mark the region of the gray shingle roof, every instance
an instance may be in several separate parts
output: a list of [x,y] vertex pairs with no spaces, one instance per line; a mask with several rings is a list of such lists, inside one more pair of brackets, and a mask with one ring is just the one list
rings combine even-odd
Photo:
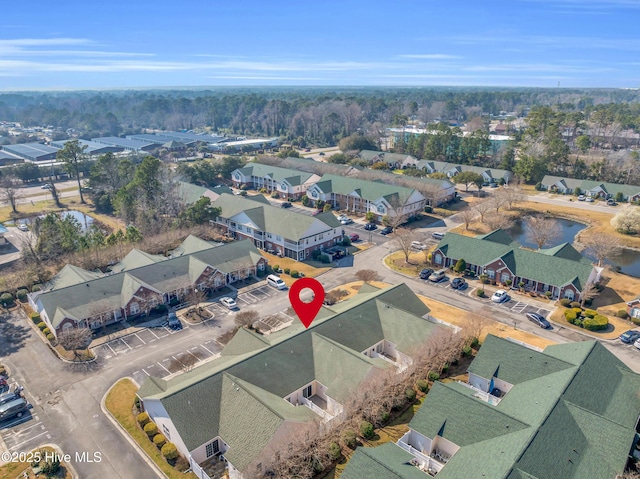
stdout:
[[358,448],[349,461],[348,466],[341,475],[341,479],[423,479],[427,478],[426,474],[411,464],[413,456],[407,452],[391,443],[386,443],[378,447],[368,447]]
[[590,180],[585,180],[547,175],[542,179],[541,184],[547,189],[557,183],[561,184],[564,188],[572,191],[579,187],[582,192],[588,192],[601,188],[604,192],[615,196],[619,191],[626,197],[640,194],[640,186],[634,185],[620,184]]

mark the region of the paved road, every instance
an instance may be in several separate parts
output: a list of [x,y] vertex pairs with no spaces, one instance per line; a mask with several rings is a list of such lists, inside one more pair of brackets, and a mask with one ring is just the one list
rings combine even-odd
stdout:
[[[623,205],[621,204],[617,206],[606,206],[606,204],[601,201],[592,203],[578,201],[572,196],[553,195],[548,193],[539,193],[541,194],[525,196],[527,200],[533,202],[563,206],[570,208],[585,210],[595,211],[612,214],[612,215],[617,213]],[[571,198],[574,201],[570,201]]]
[[[154,477],[153,472],[101,412],[100,401],[110,386],[122,376],[145,377],[146,369],[163,374],[162,368],[168,366],[169,357],[177,359],[204,346],[213,355],[220,351],[214,347],[216,338],[232,325],[234,314],[215,307],[215,320],[199,325],[192,325],[172,335],[142,333],[136,338],[127,339],[120,345],[113,344],[113,355],[103,350],[99,360],[88,368],[67,365],[53,359],[52,354],[37,337],[25,318],[4,314],[0,321],[2,337],[9,340],[0,342],[0,357],[12,368],[14,378],[26,387],[27,397],[34,405],[32,418],[20,425],[8,427],[0,425],[0,435],[13,452],[43,442],[58,443],[65,452],[102,452],[103,461],[99,463],[73,462],[81,478],[111,478]],[[354,267],[335,268],[319,278],[326,290],[354,280],[354,272],[364,268],[377,270],[384,281],[394,284],[404,281],[416,292],[450,305],[495,319],[509,326],[532,332],[560,342],[589,340],[589,338],[572,330],[557,328],[551,331],[542,330],[525,319],[521,305],[496,305],[442,286],[430,285],[416,278],[407,278],[386,268],[382,263],[382,258],[392,251],[393,243],[387,242],[354,256]],[[242,296],[241,309],[258,309],[263,315],[281,313],[289,306],[286,292],[279,292],[257,302],[260,294]],[[635,371],[640,371],[639,351],[610,340],[606,345]]]

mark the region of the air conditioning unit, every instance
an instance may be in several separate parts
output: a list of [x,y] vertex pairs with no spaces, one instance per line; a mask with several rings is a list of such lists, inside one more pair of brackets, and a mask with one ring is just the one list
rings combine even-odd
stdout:
[[220,462],[224,462],[222,461],[226,462],[226,460],[224,456],[225,455],[220,455],[219,458]]

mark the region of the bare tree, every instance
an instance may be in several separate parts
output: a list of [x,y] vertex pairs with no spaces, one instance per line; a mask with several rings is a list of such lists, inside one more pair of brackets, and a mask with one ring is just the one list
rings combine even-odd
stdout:
[[491,203],[487,201],[476,203],[473,208],[480,216],[480,220],[482,224],[484,221],[485,216],[493,207]]
[[485,219],[484,223],[488,226],[491,231],[498,229],[508,229],[514,225],[513,219],[508,216],[493,212],[490,213],[485,215]]
[[487,202],[491,205],[491,207],[495,209],[495,212],[498,213],[500,209],[506,205],[506,199],[501,193],[500,195],[500,190],[497,190]]
[[7,176],[2,178],[0,182],[0,193],[2,194],[2,198],[6,200],[11,207],[14,214],[18,214],[17,205],[18,199],[22,197],[21,191],[18,187],[18,179],[14,176]]
[[597,287],[591,282],[586,284],[583,290],[580,295],[580,301],[581,307],[584,307],[585,302],[594,298],[599,294]]
[[90,328],[70,328],[61,332],[57,337],[58,342],[66,351],[73,351],[75,360],[79,359],[82,355],[81,353],[88,348],[92,340],[92,334]]
[[610,235],[594,235],[584,241],[585,248],[590,254],[596,258],[598,262],[598,266],[601,266],[605,260],[617,255],[621,248],[621,243],[618,238]]
[[412,243],[417,240],[417,235],[415,231],[410,229],[404,228],[398,228],[395,232],[393,240],[403,253],[405,257],[405,262],[409,264],[409,255],[411,251]]
[[509,187],[498,189],[500,190],[495,191],[494,196],[500,196],[503,200],[503,205],[506,204],[508,210],[511,210],[515,204],[524,200],[524,196],[520,188],[514,185]]
[[626,234],[629,234],[640,229],[640,209],[631,205],[627,205],[611,219],[611,223],[616,229],[621,231]]
[[[342,289],[335,289],[326,293],[325,298],[325,304],[332,305],[338,302],[345,296],[349,294],[346,290]],[[295,311],[291,314],[295,315]]]
[[197,288],[192,288],[189,292],[187,296],[187,301],[196,307],[196,311],[199,315],[202,309],[200,305],[207,297],[207,292],[204,288],[200,288],[196,287]]
[[459,214],[465,225],[465,230],[469,230],[469,227],[471,223],[474,219],[477,213],[474,209],[470,208],[464,208],[466,209],[462,210]]
[[260,315],[257,311],[253,310],[248,310],[237,313],[234,320],[236,324],[240,327],[245,327],[251,326],[258,320]]
[[364,282],[369,283],[373,281],[380,281],[381,277],[375,270],[367,269],[363,269],[365,270],[360,270],[355,273],[355,277],[359,280]]
[[560,237],[561,233],[561,228],[560,224],[557,220],[536,216],[528,216],[526,220],[525,226],[528,239],[536,244],[538,249],[540,249],[549,244]]

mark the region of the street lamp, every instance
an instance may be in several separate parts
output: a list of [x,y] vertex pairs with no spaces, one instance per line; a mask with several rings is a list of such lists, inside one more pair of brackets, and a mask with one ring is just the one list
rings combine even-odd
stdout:
[[484,297],[485,291],[485,284],[487,271],[484,267],[482,271],[482,273],[483,277],[481,278],[482,286],[482,294]]

